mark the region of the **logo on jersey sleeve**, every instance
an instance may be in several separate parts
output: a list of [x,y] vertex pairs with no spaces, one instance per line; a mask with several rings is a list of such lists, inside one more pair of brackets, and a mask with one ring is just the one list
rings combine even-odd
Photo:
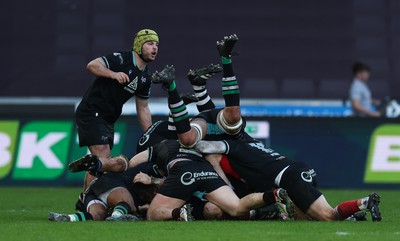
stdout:
[[113,55],[119,58],[120,64],[121,66],[124,62],[123,57],[122,57],[121,53],[114,52]]
[[132,94],[134,94],[137,88],[138,82],[138,77],[135,78],[135,79],[131,81],[128,85],[124,87],[124,89]]

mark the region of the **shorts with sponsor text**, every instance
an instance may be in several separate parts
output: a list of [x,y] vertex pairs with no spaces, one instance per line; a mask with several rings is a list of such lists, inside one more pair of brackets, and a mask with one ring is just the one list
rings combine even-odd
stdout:
[[226,185],[224,181],[220,178],[213,168],[208,162],[194,161],[179,161],[173,165],[164,183],[160,188],[159,193],[166,196],[183,200],[189,201],[195,192],[201,192],[205,194],[210,193],[215,190],[221,187]]

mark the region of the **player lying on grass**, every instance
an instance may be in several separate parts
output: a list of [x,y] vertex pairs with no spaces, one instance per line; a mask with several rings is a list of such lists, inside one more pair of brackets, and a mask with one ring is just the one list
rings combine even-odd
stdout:
[[[155,171],[153,165],[146,163],[124,172],[120,173],[105,173],[93,181],[83,195],[83,204],[79,212],[72,214],[62,214],[50,212],[48,218],[50,221],[63,222],[70,222],[94,220],[99,221],[103,220],[112,221],[135,221],[139,220],[138,214],[146,214],[148,206],[158,190],[158,185],[154,184],[150,185],[145,185],[141,183],[145,177],[144,172],[154,176],[160,176]],[[159,183],[160,179],[154,178],[152,182]],[[112,210],[110,215],[109,210]]]
[[317,188],[316,172],[305,163],[294,161],[281,155],[270,148],[265,148],[263,144],[257,141],[226,140],[224,141],[201,141],[197,143],[196,150],[204,154],[211,153],[225,154],[228,158],[225,158],[220,155],[213,155],[211,162],[220,162],[222,159],[222,164],[224,171],[254,186],[256,191],[263,190],[272,186],[283,188],[288,192],[289,196],[297,207],[311,219],[323,221],[328,221],[343,220],[360,211],[367,210],[371,213],[372,221],[381,221],[381,214],[379,209],[380,197],[377,193],[373,193],[366,197],[356,200],[346,201],[333,208],[329,204],[323,195]]
[[[276,191],[263,192],[250,194],[240,199],[236,196],[232,189],[220,178],[213,168],[210,163],[203,159],[202,155],[191,149],[182,148],[177,140],[166,140],[155,146],[134,156],[129,162],[129,167],[134,168],[139,165],[146,162],[157,164],[157,168],[166,178],[158,193],[151,202],[147,215],[148,220],[166,220],[170,219],[181,220],[187,220],[187,206],[182,207],[185,203],[191,199],[194,194],[206,199],[219,207],[231,216],[238,217],[248,217],[252,209],[269,204],[280,202],[284,204],[290,201],[285,190],[281,189]],[[81,164],[85,164],[90,156],[86,156],[81,159]],[[205,207],[207,211],[214,207],[210,204]],[[81,165],[78,170],[85,170],[86,165]],[[147,184],[149,183],[140,180],[136,180]]]
[[[188,211],[184,208],[180,208],[197,192],[202,193],[202,197],[215,204],[230,215],[235,217],[248,215],[249,211],[255,208],[261,207],[267,204],[275,203],[277,198],[273,192],[255,193],[251,194],[239,199],[233,191],[219,176],[215,171],[209,162],[203,159],[202,155],[191,149],[183,148],[178,141],[172,140],[166,140],[155,146],[150,148],[146,151],[140,153],[131,159],[129,163],[131,167],[147,162],[156,163],[160,171],[166,178],[158,193],[151,202],[147,215],[147,220],[155,220],[184,219]],[[287,198],[279,196],[278,192],[278,198]],[[282,194],[287,193],[283,190]]]

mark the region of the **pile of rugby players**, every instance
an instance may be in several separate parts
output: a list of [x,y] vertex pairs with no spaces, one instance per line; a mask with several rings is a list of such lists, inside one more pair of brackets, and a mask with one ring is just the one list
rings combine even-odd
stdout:
[[[159,121],[150,126],[137,143],[137,154],[130,159],[122,155],[111,157],[99,157],[93,154],[89,154],[69,164],[70,172],[86,171],[96,178],[89,182],[85,180],[85,186],[76,205],[78,212],[70,214],[49,213],[49,220],[61,222],[96,220],[118,221],[171,220],[187,221],[200,220],[308,220],[328,221],[349,220],[361,221],[366,219],[369,212],[373,221],[381,221],[381,214],[379,209],[380,197],[376,192],[362,198],[343,202],[332,208],[318,188],[316,171],[305,163],[290,159],[267,147],[261,142],[251,137],[245,130],[246,122],[240,111],[240,100],[239,83],[235,76],[232,63],[232,55],[234,47],[238,40],[237,35],[230,35],[217,42],[217,48],[223,65],[211,64],[201,68],[189,70],[188,79],[193,86],[194,94],[179,95],[175,78],[175,70],[173,66],[166,66],[162,71],[153,73],[151,77],[152,83],[162,85],[168,95],[168,105],[170,112],[168,120]],[[223,75],[222,82],[211,82],[221,84],[225,104],[224,108],[216,108],[205,87],[209,79],[221,71]],[[199,114],[190,119],[186,106],[192,103],[196,104]]]

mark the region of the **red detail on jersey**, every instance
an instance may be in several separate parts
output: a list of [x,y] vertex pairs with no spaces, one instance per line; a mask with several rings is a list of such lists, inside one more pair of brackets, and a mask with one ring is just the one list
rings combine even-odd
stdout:
[[222,169],[224,172],[225,173],[234,177],[240,180],[241,178],[237,171],[234,169],[232,167],[229,160],[226,155],[222,155],[220,162],[220,165]]

